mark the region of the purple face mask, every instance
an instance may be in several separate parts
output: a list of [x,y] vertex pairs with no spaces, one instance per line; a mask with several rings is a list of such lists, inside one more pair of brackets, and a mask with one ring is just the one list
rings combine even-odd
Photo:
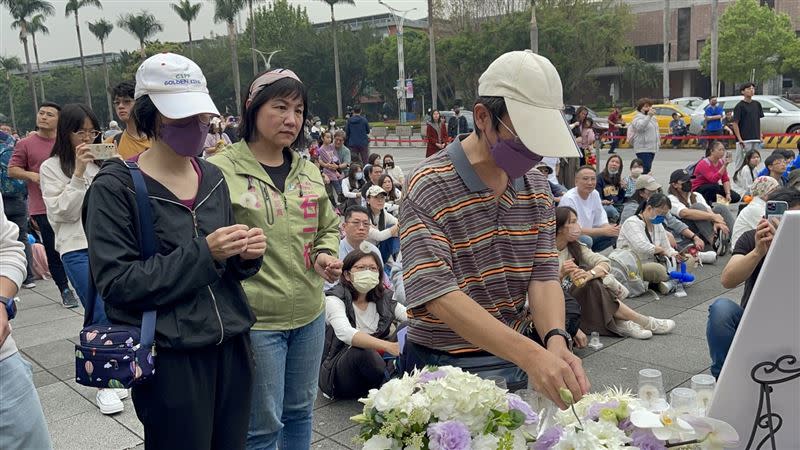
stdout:
[[202,151],[204,143],[210,127],[210,123],[204,123],[200,121],[199,117],[195,117],[182,124],[165,124],[161,125],[159,139],[163,141],[178,154],[182,156],[197,156]]
[[[490,147],[490,152],[498,167],[505,171],[509,177],[513,179],[521,177],[543,160],[541,156],[532,152],[523,144],[515,134],[515,138],[509,139],[500,139]],[[510,132],[514,134],[502,121],[500,123]]]

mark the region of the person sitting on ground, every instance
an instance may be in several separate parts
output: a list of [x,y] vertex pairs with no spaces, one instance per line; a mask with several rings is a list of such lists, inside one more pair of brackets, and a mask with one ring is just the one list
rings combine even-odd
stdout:
[[752,149],[747,152],[741,164],[735,171],[732,177],[732,189],[743,198],[746,195],[751,195],[751,187],[754,181],[758,176],[757,174],[761,165],[761,155],[758,150]]
[[[362,199],[364,199],[364,205],[366,205],[367,192],[370,187],[375,186],[379,186],[380,188],[379,181],[380,177],[384,174],[383,167],[380,165],[372,165],[368,164],[364,169],[365,176],[366,182],[361,189]],[[373,155],[378,157],[379,160],[379,155]]]
[[405,176],[402,169],[398,166],[395,165],[394,158],[391,154],[386,154],[383,158],[384,173],[392,177],[394,183],[398,189],[402,189],[402,187],[405,183]]
[[362,206],[362,198],[361,189],[366,183],[364,179],[364,173],[361,164],[356,162],[350,164],[347,177],[342,180],[342,193],[345,198],[345,209],[349,208],[356,205]]
[[[706,333],[707,340],[712,363],[710,370],[713,377],[718,377],[722,368],[753,289],[761,271],[763,262],[773,241],[778,224],[777,220],[768,221],[762,218],[755,230],[746,231],[737,241],[733,251],[733,255],[723,270],[720,279],[723,287],[732,290],[744,282],[745,286],[739,305],[727,298],[718,298],[710,305]],[[800,210],[800,191],[788,188],[784,188],[773,192],[769,199],[773,201],[786,201],[790,210]]]
[[624,179],[623,183],[625,187],[625,200],[626,200],[633,196],[636,190],[635,186],[638,179],[643,173],[644,163],[640,158],[634,158],[631,162],[629,167],[630,171],[630,175]]
[[685,169],[678,169],[672,173],[670,177],[669,198],[672,205],[671,213],[688,225],[693,232],[700,235],[707,245],[711,245],[720,257],[725,255],[730,248],[730,232],[735,221],[727,206],[717,203],[713,207],[709,207],[703,196],[691,191],[691,176]]
[[542,162],[538,164],[535,168],[541,172],[548,177],[548,181],[553,198],[555,203],[558,204],[563,196],[567,191],[565,187],[557,183],[557,178],[555,183],[552,181],[551,176],[553,173],[553,168],[547,164]]
[[786,187],[790,187],[795,189],[800,190],[800,169],[794,169],[789,175]]
[[562,281],[571,280],[572,286],[568,289],[569,293],[577,299],[581,308],[581,319],[580,328],[585,333],[597,332],[602,335],[619,335],[648,340],[654,334],[668,334],[675,326],[674,320],[658,319],[640,314],[621,302],[627,295],[627,290],[610,273],[610,267],[608,258],[592,251],[578,241],[581,231],[577,221],[577,214],[571,207],[556,207],[556,245],[559,252],[560,274]]
[[[793,151],[789,149],[774,149],[771,155],[775,155],[777,157],[783,157],[786,166],[782,175],[782,179],[784,183],[788,180],[788,173],[800,166],[800,158],[796,159]],[[766,159],[765,164],[757,175],[761,176],[774,176],[766,165]],[[776,158],[774,159],[776,162],[780,160]]]
[[322,144],[319,150],[319,165],[322,169],[323,174],[330,182],[330,184],[335,192],[331,197],[338,205],[340,196],[342,196],[342,180],[343,176],[340,169],[341,166],[338,155],[333,143],[333,134],[329,131],[323,131],[321,136]]
[[772,177],[765,176],[756,178],[752,185],[751,191],[752,195],[752,199],[748,205],[739,212],[734,224],[731,235],[731,242],[735,243],[745,232],[756,228],[762,217],[763,219],[766,209],[766,202],[772,192],[780,188],[780,184]]
[[[674,112],[672,115],[672,120],[669,125],[671,132],[672,137],[680,137],[688,135],[688,130],[685,122],[678,112]],[[672,139],[672,144],[673,148],[677,148],[681,144],[681,139]]]
[[786,160],[782,154],[774,153],[766,158],[765,163],[766,168],[765,168],[768,172],[768,176],[770,176],[777,180],[782,186],[785,185],[786,180],[784,177],[784,173],[786,169],[787,165]]
[[596,189],[600,195],[601,201],[610,223],[618,223],[623,206],[626,186],[623,186],[621,172],[623,165],[622,158],[618,155],[612,155],[607,159],[605,169],[597,175]]
[[598,252],[615,245],[619,231],[619,226],[609,224],[606,212],[601,202],[600,196],[596,189],[597,178],[596,169],[591,166],[581,166],[575,175],[576,186],[568,191],[562,198],[559,204],[561,206],[568,206],[577,211],[579,224],[582,230],[581,242],[593,251]]
[[209,130],[205,140],[203,155],[205,158],[212,156],[226,146],[231,144],[230,138],[223,132],[222,121],[219,117],[213,117],[211,121]]
[[385,289],[380,281],[383,270],[380,258],[373,253],[354,250],[344,258],[343,271],[339,283],[326,293],[326,332],[322,363],[319,378],[319,386],[323,393],[330,398],[353,399],[365,396],[371,389],[379,388],[386,379],[387,363],[385,356],[400,356],[400,348],[393,325],[407,321],[406,307],[392,299],[392,291]]
[[381,253],[383,262],[388,262],[392,257],[396,257],[400,249],[399,242],[399,226],[397,218],[384,209],[386,202],[386,193],[380,186],[376,185],[371,187],[367,192],[367,199],[368,209],[370,213],[371,226],[369,231],[368,240],[379,248]]
[[[373,244],[367,241],[368,235],[371,225],[368,208],[358,205],[349,207],[345,211],[342,226],[342,238],[340,241],[338,258],[343,261],[346,256],[355,250],[360,250],[366,252],[371,252],[381,258],[380,250]],[[334,282],[325,281],[323,290],[327,291],[340,282],[337,278]],[[391,287],[387,277],[384,281],[385,286]]]
[[396,216],[399,212],[400,204],[400,200],[402,196],[401,191],[395,187],[394,180],[389,174],[383,174],[378,181],[378,186],[380,186],[386,194],[386,203],[384,209],[391,214]]
[[731,190],[731,185],[727,170],[731,161],[726,155],[726,151],[723,143],[719,141],[714,141],[706,151],[706,157],[702,159],[696,164],[692,181],[692,191],[699,193],[703,196],[707,204],[712,205],[717,202],[717,196],[724,197],[728,203],[737,203],[742,199],[737,192]]

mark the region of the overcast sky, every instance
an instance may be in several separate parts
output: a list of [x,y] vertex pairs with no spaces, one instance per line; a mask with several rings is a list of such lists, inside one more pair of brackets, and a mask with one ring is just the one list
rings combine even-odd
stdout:
[[[89,31],[86,23],[104,18],[114,23],[115,27],[106,44],[106,51],[113,52],[138,49],[138,43],[135,37],[116,26],[117,19],[123,14],[145,10],[154,14],[164,27],[164,31],[154,37],[162,41],[188,41],[186,25],[170,7],[170,3],[177,3],[179,0],[102,0],[103,8],[86,7],[80,10],[81,32],[85,54],[100,53],[100,44]],[[56,10],[55,14],[47,19],[46,23],[51,33],[45,36],[37,36],[40,62],[79,56],[73,16],[65,17],[64,10],[66,1],[50,0]],[[24,64],[24,51],[18,36],[18,30],[10,29],[12,20],[7,8],[0,6],[0,54],[5,56],[17,55]],[[213,20],[213,2],[208,0],[194,0],[193,3],[204,3],[196,21],[192,23],[193,38],[197,39],[209,36],[212,32],[219,35],[227,32],[224,24],[215,24]],[[336,6],[336,18],[342,19],[383,13],[387,11],[377,0],[355,0],[355,5],[344,4]],[[330,11],[328,5],[322,0],[288,0],[292,4],[306,7],[310,19],[313,23],[330,21]],[[408,15],[411,20],[426,17],[427,4],[426,0],[385,0],[390,6],[400,9],[419,8]],[[32,46],[29,39],[31,63],[34,61]],[[245,25],[246,13],[242,17],[242,26]]]

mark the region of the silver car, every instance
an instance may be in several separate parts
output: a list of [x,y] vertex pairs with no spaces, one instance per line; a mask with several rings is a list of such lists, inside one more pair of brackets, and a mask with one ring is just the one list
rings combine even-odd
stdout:
[[[754,95],[753,99],[757,101],[762,105],[764,116],[761,120],[761,133],[800,133],[800,106],[780,96],[768,95]],[[701,134],[704,121],[704,111],[709,102],[705,99],[693,113],[689,130],[690,134]],[[718,97],[718,104],[722,104],[724,111],[733,111],[735,107],[743,98],[742,96]]]

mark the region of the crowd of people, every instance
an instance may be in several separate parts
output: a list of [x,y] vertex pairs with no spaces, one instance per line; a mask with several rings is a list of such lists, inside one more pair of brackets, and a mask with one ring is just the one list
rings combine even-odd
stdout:
[[[680,323],[639,313],[624,303],[649,288],[664,296],[687,286],[670,275],[684,262],[692,268],[733,253],[721,276],[725,288],[747,283],[740,305],[722,298],[711,305],[707,339],[717,377],[778,224],[763,220],[767,201],[785,201],[790,209],[800,209],[800,157],[790,150],[777,150],[764,159],[752,138],[759,118],[751,86],[743,86],[744,106],[734,111],[731,128],[740,142],[732,152],[711,139],[701,161],[673,172],[663,186],[651,174],[661,139],[650,99],[641,99],[627,132],[636,156],[627,167],[613,144],[601,171],[597,164],[597,137],[585,108],[579,108],[570,126],[564,123],[560,77],[549,60],[528,50],[503,54],[480,77],[471,126],[459,110],[449,121],[433,110],[426,125],[426,160],[406,176],[391,154],[369,153],[370,124],[356,106],[342,129],[308,116],[308,88],[291,69],[264,71],[250,82],[240,117],[221,118],[196,63],[168,52],[146,59],[133,79],[112,89],[117,121],[104,132],[92,110],[83,104],[42,103],[37,114],[37,131],[20,140],[0,130],[0,177],[3,199],[0,217],[0,367],[2,388],[13,381],[23,405],[13,410],[0,407],[1,422],[21,425],[0,439],[12,448],[49,448],[49,437],[26,361],[17,353],[8,325],[17,289],[35,287],[28,226],[35,224],[64,307],[84,306],[89,324],[142,326],[142,311],[158,310],[155,332],[158,374],[132,388],[133,404],[145,430],[145,448],[309,448],[316,392],[331,398],[358,398],[402,372],[429,365],[454,365],[484,376],[503,376],[511,389],[530,385],[563,408],[559,388],[568,388],[578,400],[591,386],[573,347],[585,347],[590,333],[646,339],[672,332]],[[133,166],[143,173],[157,242],[156,256],[142,260]],[[129,390],[109,387],[97,390],[96,403],[103,414],[120,413]],[[708,135],[721,134],[724,114],[713,100],[706,112]],[[93,153],[100,143],[114,144],[117,156],[103,160]],[[616,107],[608,121],[616,129],[625,125]],[[170,85],[176,74],[192,79],[192,83]],[[518,71],[529,71],[521,84]]]

